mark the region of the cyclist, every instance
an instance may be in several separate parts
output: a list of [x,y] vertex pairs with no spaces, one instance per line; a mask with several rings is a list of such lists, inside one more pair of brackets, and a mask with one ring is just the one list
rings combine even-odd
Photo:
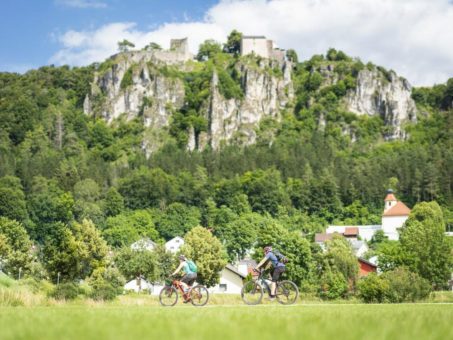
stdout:
[[263,248],[265,256],[258,264],[256,267],[257,270],[268,262],[270,262],[272,269],[272,273],[271,294],[270,299],[273,300],[275,299],[276,289],[276,284],[282,273],[285,272],[286,268],[285,264],[279,261],[277,257],[272,251],[272,246],[267,246]]
[[191,266],[189,264],[187,258],[183,255],[178,256],[180,263],[176,270],[172,273],[172,276],[174,276],[183,269],[184,274],[182,278],[181,277],[181,282],[184,289],[184,291],[186,294],[189,288],[195,281],[197,277],[197,273],[195,271],[191,270]]

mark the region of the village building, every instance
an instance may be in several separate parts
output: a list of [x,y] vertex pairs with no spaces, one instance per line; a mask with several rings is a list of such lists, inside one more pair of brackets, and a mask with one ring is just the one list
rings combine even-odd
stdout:
[[131,244],[130,248],[137,251],[142,250],[154,251],[156,247],[157,246],[155,242],[148,238],[143,238]]
[[381,221],[381,225],[370,225],[348,226],[339,226],[331,225],[326,229],[326,233],[329,234],[338,233],[343,235],[348,238],[354,236],[353,233],[356,232],[356,237],[369,242],[373,236],[378,230],[382,230],[389,240],[399,240],[399,229],[403,226],[411,211],[403,202],[397,200],[392,190],[390,188],[384,200],[384,209]]
[[362,258],[358,258],[359,266],[359,275],[358,273],[359,278],[364,277],[372,273],[376,273],[377,271],[377,265],[367,260]]
[[218,293],[229,294],[240,294],[243,284],[243,280],[247,277],[237,269],[231,264],[227,264],[225,268],[221,271],[220,276],[220,280],[218,284],[211,288],[209,288],[209,292],[214,294]]
[[170,252],[173,253],[177,253],[181,247],[183,244],[184,246],[184,240],[182,237],[178,236],[177,236],[165,243],[165,249]]

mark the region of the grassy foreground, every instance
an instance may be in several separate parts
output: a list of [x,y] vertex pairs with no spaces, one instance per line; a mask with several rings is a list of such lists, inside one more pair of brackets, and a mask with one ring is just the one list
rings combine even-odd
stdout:
[[219,305],[197,308],[190,306],[178,306],[170,308],[154,306],[69,306],[0,308],[0,339],[193,339],[362,339],[453,339],[453,305],[445,304],[359,305],[336,305],[332,304],[283,306],[267,304],[253,307],[238,305],[223,306]]

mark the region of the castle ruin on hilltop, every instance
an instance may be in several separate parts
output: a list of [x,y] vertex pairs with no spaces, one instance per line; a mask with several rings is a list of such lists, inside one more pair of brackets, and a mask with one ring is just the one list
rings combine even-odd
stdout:
[[241,44],[240,49],[242,56],[250,54],[254,54],[261,57],[268,59],[273,59],[283,63],[286,59],[286,55],[285,50],[274,47],[274,43],[273,40],[268,39],[264,36],[243,36],[241,40]]

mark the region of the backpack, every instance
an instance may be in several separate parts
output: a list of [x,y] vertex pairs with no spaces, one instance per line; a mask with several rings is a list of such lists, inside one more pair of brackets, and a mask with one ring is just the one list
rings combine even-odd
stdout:
[[281,263],[285,264],[289,261],[287,257],[282,254],[277,250],[274,250],[273,252],[274,254]]
[[187,263],[189,268],[193,273],[197,273],[197,267],[195,263],[191,260],[187,260]]

